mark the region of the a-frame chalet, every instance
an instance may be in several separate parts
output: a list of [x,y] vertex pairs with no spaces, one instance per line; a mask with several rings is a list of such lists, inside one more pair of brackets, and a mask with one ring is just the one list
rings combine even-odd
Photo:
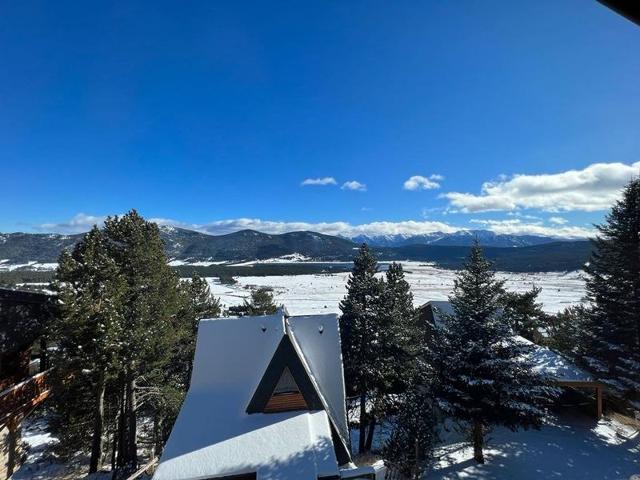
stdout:
[[337,315],[296,316],[290,318],[282,308],[275,315],[205,320],[200,322],[191,385],[155,474],[154,480],[218,479],[225,480],[297,480],[340,479],[340,466],[350,464],[349,435],[345,407],[345,390]]

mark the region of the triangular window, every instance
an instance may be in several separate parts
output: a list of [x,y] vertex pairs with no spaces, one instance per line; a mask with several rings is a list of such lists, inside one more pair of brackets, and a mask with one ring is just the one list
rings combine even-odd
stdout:
[[274,354],[247,408],[247,413],[271,413],[298,410],[320,410],[324,409],[316,390],[305,369],[288,336],[284,336]]
[[301,393],[288,367],[285,368],[273,392],[274,395],[292,393]]
[[309,408],[294,378],[289,369],[285,367],[275,388],[271,396],[264,409],[264,413],[271,413],[296,410],[306,410]]

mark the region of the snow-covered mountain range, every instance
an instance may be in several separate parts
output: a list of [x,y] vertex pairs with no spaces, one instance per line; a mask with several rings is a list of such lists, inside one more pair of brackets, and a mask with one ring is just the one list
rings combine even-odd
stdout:
[[[195,264],[199,262],[235,262],[294,257],[324,261],[347,261],[352,259],[355,251],[362,242],[370,244],[380,260],[412,260],[425,261],[452,266],[459,265],[468,253],[468,248],[477,238],[490,258],[503,259],[502,268],[519,268],[530,271],[549,269],[554,270],[577,269],[586,261],[591,248],[588,241],[572,241],[550,237],[527,235],[504,235],[485,230],[465,230],[453,233],[435,233],[419,235],[358,236],[347,238],[306,231],[271,234],[249,230],[244,230],[224,235],[212,235],[201,232],[162,225],[159,230],[166,246],[166,252],[174,264]],[[11,233],[0,235],[0,272],[17,268],[35,270],[54,265],[63,249],[71,248],[84,234],[69,235],[51,234]]]
[[453,233],[436,232],[417,235],[399,234],[392,234],[372,236],[362,235],[355,236],[350,238],[353,242],[367,244],[378,247],[394,247],[410,245],[471,246],[476,239],[485,247],[522,247],[569,240],[565,238],[533,235],[500,234],[487,230],[461,230]]

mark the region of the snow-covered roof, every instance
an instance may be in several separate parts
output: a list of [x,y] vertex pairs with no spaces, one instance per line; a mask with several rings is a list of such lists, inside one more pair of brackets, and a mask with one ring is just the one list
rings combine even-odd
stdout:
[[560,354],[546,347],[536,344],[521,336],[516,336],[517,341],[533,347],[532,351],[529,356],[534,365],[534,370],[549,376],[558,381],[572,382],[587,382],[594,381],[594,378],[588,373]]
[[287,319],[294,345],[318,390],[322,401],[334,421],[339,432],[345,441],[349,438],[345,398],[345,386],[342,365],[342,356],[338,323],[336,315],[293,316]]
[[453,315],[454,313],[453,307],[450,302],[446,301],[430,301],[425,305],[431,307],[433,314],[433,318],[436,325],[441,325],[443,320],[443,315]]
[[[534,370],[549,376],[558,381],[563,381],[567,382],[574,381],[589,382],[594,380],[592,376],[577,366],[567,358],[556,352],[546,347],[534,343],[520,336],[515,336],[518,342],[532,346],[534,348],[528,358],[534,363]],[[421,307],[421,309],[429,308],[433,316],[433,322],[437,325],[441,325],[444,320],[443,315],[453,315],[454,311],[450,302],[446,301],[430,301]]]
[[[200,322],[191,384],[153,480],[203,479],[217,476],[257,472],[259,479],[302,480],[340,474],[331,433],[331,423],[342,434],[347,425],[344,410],[344,387],[337,318],[335,314],[288,318],[282,309],[276,315],[205,320]],[[247,408],[279,344],[285,336],[289,337],[326,406],[326,410],[248,414]]]

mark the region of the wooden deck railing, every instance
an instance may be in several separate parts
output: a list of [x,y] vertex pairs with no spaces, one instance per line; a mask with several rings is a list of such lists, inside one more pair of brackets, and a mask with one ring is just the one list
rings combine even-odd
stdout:
[[12,417],[17,417],[24,416],[29,411],[45,399],[50,394],[50,387],[47,381],[49,370],[30,377],[0,392],[0,427]]
[[155,467],[159,460],[160,459],[156,457],[151,460],[146,464],[125,480],[135,480],[139,478],[144,474],[148,472],[154,467]]

